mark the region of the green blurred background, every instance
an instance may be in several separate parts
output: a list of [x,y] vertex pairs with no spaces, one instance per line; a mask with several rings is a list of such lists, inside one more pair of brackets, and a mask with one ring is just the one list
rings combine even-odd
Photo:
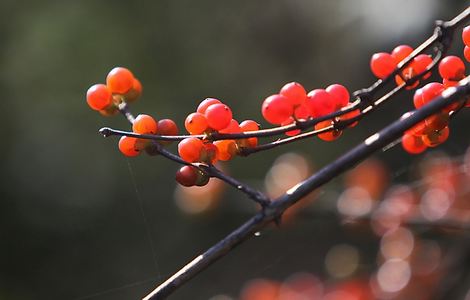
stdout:
[[[352,91],[370,85],[374,79],[368,68],[369,55],[378,51],[390,51],[397,44],[405,43],[415,46],[431,34],[434,19],[449,19],[468,5],[468,1],[419,0],[415,1],[395,0],[325,1],[293,0],[271,1],[24,1],[2,0],[0,4],[0,80],[2,121],[0,201],[0,299],[138,299],[173,272],[235,228],[254,212],[254,208],[244,196],[227,189],[217,211],[201,216],[188,216],[180,211],[173,200],[175,165],[161,158],[144,156],[128,160],[120,154],[114,138],[103,139],[96,131],[104,126],[128,129],[128,124],[120,116],[105,118],[87,108],[84,94],[90,85],[104,81],[107,72],[115,66],[129,67],[144,85],[144,97],[132,107],[133,113],[147,113],[159,118],[172,118],[180,124],[202,99],[215,96],[230,105],[238,119],[261,119],[260,104],[264,97],[276,92],[286,82],[299,81],[309,89],[325,87],[332,83],[342,83]],[[367,234],[351,234],[334,223],[309,219],[279,230],[266,230],[260,237],[250,240],[175,293],[172,299],[207,299],[214,295],[224,293],[236,296],[245,281],[258,276],[285,277],[293,272],[305,270],[322,275],[325,250],[337,241],[349,241],[366,251],[374,253],[377,242]],[[237,158],[226,166],[232,175],[261,189],[264,175],[277,156],[288,151],[302,152],[318,167],[324,165],[367,136],[412,107],[410,94],[403,93],[332,145],[318,140],[307,141],[246,158]],[[462,154],[468,145],[468,112],[455,118],[450,140],[439,149],[454,155]],[[390,165],[392,175],[408,167],[415,159],[396,147],[378,155]],[[456,38],[456,49],[461,52],[462,42]],[[334,182],[326,189],[335,190],[340,183]]]

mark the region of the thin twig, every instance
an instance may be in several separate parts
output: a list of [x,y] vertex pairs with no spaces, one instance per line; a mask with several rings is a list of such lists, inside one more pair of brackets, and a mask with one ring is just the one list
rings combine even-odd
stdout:
[[[252,200],[261,205],[262,208],[266,207],[270,202],[270,198],[260,191],[240,182],[234,178],[225,174],[213,165],[212,164],[196,163],[188,163],[179,156],[174,154],[163,147],[155,141],[151,141],[153,149],[159,154],[170,160],[183,165],[189,165],[194,167],[205,173],[211,177],[217,178],[225,182],[229,185],[246,194]],[[120,106],[119,109],[121,112],[131,124],[135,119],[127,106]],[[100,133],[107,137],[108,131],[104,128],[100,129]],[[140,137],[140,135],[135,136],[136,137]]]

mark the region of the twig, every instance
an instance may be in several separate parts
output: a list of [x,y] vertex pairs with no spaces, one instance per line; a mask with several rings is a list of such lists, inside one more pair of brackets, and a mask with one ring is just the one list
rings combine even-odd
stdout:
[[[156,142],[152,140],[152,146],[156,152],[170,160],[183,165],[190,165],[197,168],[211,177],[217,178],[225,182],[229,185],[246,194],[251,199],[257,203],[260,204],[263,209],[270,203],[270,199],[263,193],[247,185],[240,182],[234,178],[223,173],[213,165],[201,163],[191,163],[187,162],[177,155],[174,154],[169,151]],[[135,118],[126,105],[118,107],[120,111],[132,125],[135,119]],[[112,135],[112,131],[108,132],[107,128],[102,128],[99,132],[105,136]],[[135,134],[131,136],[140,138],[142,135]]]

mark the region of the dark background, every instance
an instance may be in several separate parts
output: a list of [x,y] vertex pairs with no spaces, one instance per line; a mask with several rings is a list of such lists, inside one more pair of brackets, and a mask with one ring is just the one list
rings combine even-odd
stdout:
[[[175,164],[158,157],[125,158],[118,152],[115,138],[104,139],[96,132],[102,125],[128,129],[128,124],[120,116],[105,118],[87,108],[84,95],[89,85],[104,81],[108,71],[115,66],[127,66],[144,85],[144,97],[131,108],[136,113],[147,113],[159,118],[173,118],[179,125],[204,97],[217,97],[230,105],[238,119],[261,119],[260,102],[288,81],[299,81],[309,89],[323,88],[332,83],[342,83],[352,91],[369,85],[375,80],[368,67],[371,53],[389,50],[399,44],[417,45],[431,34],[434,19],[449,19],[468,5],[468,1],[404,1],[309,1],[305,0],[257,1],[26,1],[2,0],[0,4],[0,101],[1,117],[0,220],[0,299],[138,299],[184,264],[238,226],[254,212],[254,208],[243,196],[227,188],[218,210],[202,216],[188,216],[180,211],[173,201]],[[281,279],[296,271],[308,271],[320,275],[324,273],[323,259],[328,248],[339,241],[348,241],[362,249],[364,266],[374,261],[376,242],[369,234],[346,231],[334,222],[317,221],[309,219],[278,230],[268,229],[257,238],[250,240],[175,293],[173,299],[207,299],[217,294],[237,295],[245,281],[260,275]],[[277,156],[288,151],[302,152],[319,168],[412,107],[411,94],[404,93],[332,144],[319,141],[306,141],[247,158],[237,158],[226,166],[232,175],[261,188],[264,175]],[[450,140],[438,150],[461,155],[468,145],[468,111],[455,118]],[[379,155],[389,165],[392,175],[413,165],[415,159],[396,147]],[[340,179],[325,188],[333,191],[340,187]],[[456,38],[456,49],[461,52],[462,42]]]

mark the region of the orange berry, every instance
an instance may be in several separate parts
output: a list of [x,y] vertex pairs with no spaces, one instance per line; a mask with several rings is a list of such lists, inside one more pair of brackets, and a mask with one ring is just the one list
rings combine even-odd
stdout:
[[[331,141],[335,140],[341,136],[342,135],[342,131],[338,130],[332,130],[327,132],[318,134],[318,137],[323,140],[326,141]],[[315,130],[319,130],[330,126],[334,124],[333,123],[331,120],[326,120],[316,124],[314,127]]]
[[217,104],[212,104],[206,109],[204,114],[207,120],[209,127],[215,130],[220,130],[224,129],[229,126],[232,119],[232,111],[227,105],[220,103]]
[[449,129],[450,128],[446,127],[445,128],[439,131],[432,131],[431,133],[423,135],[421,138],[422,138],[423,143],[429,147],[435,147],[441,144],[447,140],[449,136]]
[[144,114],[139,114],[134,121],[132,126],[133,132],[141,134],[156,134],[157,132],[158,127],[157,123],[154,118],[148,115]]
[[186,161],[189,162],[195,162],[199,161],[201,157],[201,153],[204,146],[202,141],[200,139],[194,138],[186,138],[179,142],[178,147],[178,152],[181,158]]
[[112,102],[112,96],[111,92],[106,85],[102,84],[95,84],[88,89],[86,97],[88,105],[94,110],[100,111],[106,109]]
[[[399,85],[400,85],[407,82],[405,81],[408,80],[412,78],[416,75],[415,72],[414,68],[410,67],[406,67],[400,73],[395,76],[395,80],[398,86]],[[419,85],[419,81],[415,81],[412,85],[408,85],[404,88],[408,90],[415,88]]]
[[214,164],[217,162],[218,150],[218,149],[214,144],[210,143],[205,143],[203,148],[201,157],[201,161],[205,162],[209,164]]
[[425,123],[427,128],[431,130],[438,131],[443,129],[447,126],[448,126],[449,121],[449,117],[448,113],[444,112],[440,112],[442,113],[435,114],[425,119]]
[[198,107],[197,110],[198,113],[204,114],[207,108],[212,105],[215,104],[220,104],[221,102],[220,100],[213,98],[207,98],[201,102]]
[[[240,123],[240,127],[242,132],[257,131],[259,130],[259,124],[256,122],[252,120],[246,120]],[[242,144],[243,146],[253,148],[251,147],[256,147],[258,143],[258,138],[254,137],[250,137],[252,138],[242,139],[243,143]]]
[[220,141],[216,141],[213,143],[218,149],[218,153],[217,158],[222,161],[227,161],[231,159],[236,155],[238,151],[237,146],[234,140],[218,140]]
[[141,96],[142,92],[142,86],[140,82],[137,78],[134,78],[132,87],[124,96],[125,99],[127,103],[130,103],[136,101]]
[[203,114],[196,112],[188,115],[185,121],[185,127],[186,129],[189,133],[194,135],[198,134],[202,134],[208,127],[207,119],[206,118]]
[[[301,131],[300,129],[297,129],[293,130],[285,132],[286,135],[289,136],[293,136],[297,135],[301,133]],[[295,123],[295,119],[293,117],[289,117],[287,120],[282,123],[281,122],[281,126],[289,125]]]
[[108,74],[106,79],[106,83],[108,87],[112,93],[123,94],[127,93],[134,85],[134,76],[131,71],[126,68],[120,67],[114,67]]
[[227,127],[219,131],[220,133],[231,134],[240,133],[242,132],[239,123],[234,119],[232,119]]
[[[340,116],[340,120],[344,121],[352,119],[360,115],[360,113],[361,113],[359,109],[355,109]],[[347,126],[351,128],[356,126],[359,122],[360,121],[356,121]]]
[[[160,135],[173,136],[178,135],[179,131],[177,126],[175,122],[173,120],[169,119],[163,119],[158,121],[157,126]],[[159,141],[159,143],[163,145],[167,145],[172,143],[172,141]]]
[[138,149],[137,150],[137,145],[138,139],[133,137],[122,136],[119,141],[118,145],[119,149],[125,156],[132,157],[136,156],[140,153]]

